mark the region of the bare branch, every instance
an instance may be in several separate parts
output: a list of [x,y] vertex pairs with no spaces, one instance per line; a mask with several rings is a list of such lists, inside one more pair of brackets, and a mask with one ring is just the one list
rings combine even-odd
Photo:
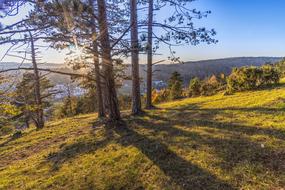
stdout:
[[155,65],[165,61],[166,60],[162,60],[152,63],[152,65]]

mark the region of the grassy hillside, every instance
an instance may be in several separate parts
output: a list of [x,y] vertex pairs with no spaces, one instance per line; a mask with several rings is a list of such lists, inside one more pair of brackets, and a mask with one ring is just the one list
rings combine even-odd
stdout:
[[124,189],[259,189],[281,189],[285,187],[285,87],[251,92],[238,93],[231,96],[216,95],[211,97],[192,98],[160,105],[158,110],[149,111],[139,117],[131,117],[125,112],[124,121],[118,129],[110,126],[103,126],[100,121],[96,121],[96,115],[84,115],[49,123],[45,129],[38,131],[32,129],[25,131],[22,137],[15,139],[8,136],[0,138],[0,189]]

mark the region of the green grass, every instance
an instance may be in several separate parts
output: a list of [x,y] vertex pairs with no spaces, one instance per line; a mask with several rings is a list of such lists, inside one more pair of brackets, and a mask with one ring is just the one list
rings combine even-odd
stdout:
[[257,91],[239,93],[229,96],[217,95],[209,97],[192,98],[159,105],[157,110],[148,111],[139,117],[132,117],[124,112],[124,122],[117,128],[106,126],[96,120],[96,114],[84,115],[48,123],[47,127],[39,131],[32,129],[25,131],[22,137],[12,140],[10,136],[0,137],[0,189],[121,189],[176,189],[267,189],[280,190],[285,187],[285,89],[281,86],[276,88]]

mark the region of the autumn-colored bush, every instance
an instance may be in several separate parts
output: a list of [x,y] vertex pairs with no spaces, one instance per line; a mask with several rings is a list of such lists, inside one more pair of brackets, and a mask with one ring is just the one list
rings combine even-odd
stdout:
[[220,91],[225,89],[226,79],[225,75],[223,74],[217,76],[216,75],[212,75],[212,76],[204,80],[201,80],[197,78],[192,79],[190,82],[188,92],[188,96],[190,97],[201,96],[199,95],[207,96],[215,94]]
[[154,104],[155,104],[168,101],[169,99],[170,91],[166,89],[163,89],[159,91],[157,90],[153,90],[152,93],[152,99]]

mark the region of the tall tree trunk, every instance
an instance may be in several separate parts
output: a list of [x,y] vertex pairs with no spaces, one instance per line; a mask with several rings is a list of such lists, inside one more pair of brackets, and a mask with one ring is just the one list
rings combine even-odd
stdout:
[[96,82],[96,95],[97,99],[98,115],[99,118],[105,117],[105,112],[103,102],[102,90],[101,85],[100,67],[99,64],[99,54],[98,50],[97,37],[96,24],[94,16],[93,17],[94,11],[94,2],[93,0],[89,0],[89,4],[91,8],[91,21],[92,27],[91,25],[92,31],[93,50],[93,57],[94,67]]
[[147,54],[147,92],[146,107],[147,109],[151,109],[153,107],[152,102],[152,59],[153,53],[152,55],[153,49],[152,45],[153,27],[153,0],[149,0],[148,20],[148,35]]
[[139,68],[139,49],[138,37],[137,8],[137,0],[130,0],[131,20],[131,52],[132,72],[132,114],[136,115],[140,113],[141,111],[141,106],[140,87]]
[[31,33],[30,32],[31,44],[31,55],[34,72],[34,76],[35,84],[34,82],[35,88],[35,100],[37,107],[36,112],[36,116],[35,120],[36,126],[39,130],[40,129],[44,127],[44,117],[42,104],[41,97],[40,80],[39,72],[37,67],[36,56],[35,50],[33,37]]
[[109,35],[108,25],[107,21],[106,6],[105,0],[97,0],[98,10],[98,14],[99,28],[100,32],[99,37],[101,45],[102,51],[102,68],[105,82],[104,95],[105,101],[108,107],[107,108],[108,116],[111,121],[117,121],[121,119],[120,116],[119,106],[117,96],[115,85],[114,72],[113,65],[111,57],[111,49]]
[[98,117],[101,118],[105,117],[105,112],[103,102],[102,88],[101,83],[100,69],[99,62],[99,57],[98,48],[97,44],[93,42],[93,48],[94,52],[93,56],[94,66],[96,81],[96,91],[97,101],[98,113]]

